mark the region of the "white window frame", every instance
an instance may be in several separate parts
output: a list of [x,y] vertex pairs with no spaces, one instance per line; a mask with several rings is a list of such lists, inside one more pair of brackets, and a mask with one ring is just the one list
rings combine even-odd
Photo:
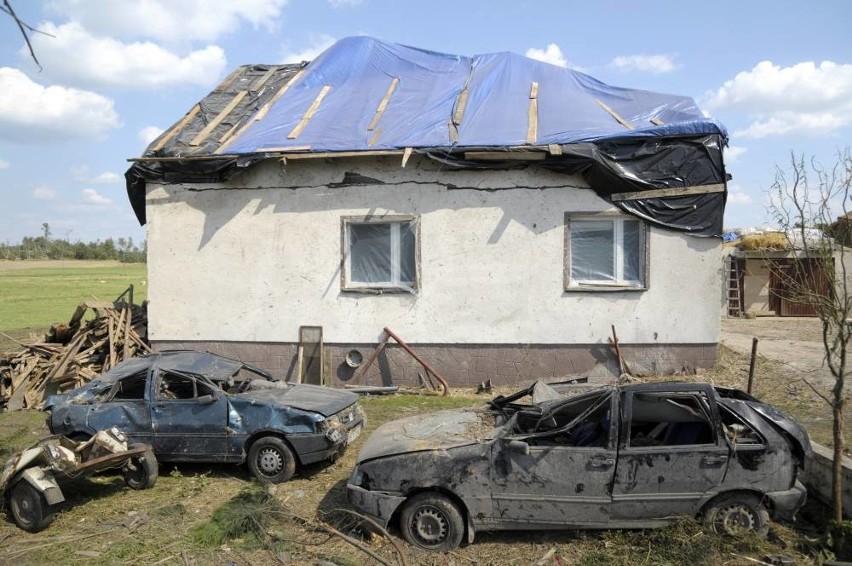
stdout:
[[[565,250],[564,273],[564,291],[642,291],[648,289],[649,268],[648,224],[637,218],[615,213],[565,213]],[[614,249],[614,272],[616,276],[616,280],[576,280],[572,279],[571,222],[612,222],[614,235],[613,241]],[[640,272],[638,281],[624,279],[624,222],[639,222],[639,252],[641,256],[639,262]]]
[[[342,254],[341,287],[344,291],[367,292],[415,292],[419,289],[420,273],[420,238],[419,221],[416,216],[402,215],[393,215],[373,218],[360,216],[356,217],[344,217],[341,224],[342,236]],[[391,281],[363,283],[352,280],[350,245],[350,225],[387,224],[391,226]],[[400,229],[403,224],[410,224],[414,232],[415,241],[414,252],[414,263],[415,273],[413,282],[401,281],[401,242]]]

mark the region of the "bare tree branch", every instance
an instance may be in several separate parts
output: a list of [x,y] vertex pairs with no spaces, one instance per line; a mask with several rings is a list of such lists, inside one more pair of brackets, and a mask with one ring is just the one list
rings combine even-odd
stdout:
[[831,406],[833,415],[833,445],[832,516],[838,524],[842,519],[842,459],[844,448],[844,433],[845,379],[848,372],[849,343],[852,336],[852,274],[847,265],[852,257],[852,182],[852,151],[848,148],[838,152],[835,164],[827,168],[814,158],[806,162],[804,156],[791,153],[789,170],[777,167],[771,195],[770,213],[788,239],[788,252],[782,260],[767,258],[771,273],[780,283],[786,301],[810,307],[821,320],[825,362],[834,380],[830,398],[824,397],[808,381],[804,382]]
[[31,33],[37,33],[48,36],[53,37],[52,35],[37,29],[28,24],[20,19],[10,4],[9,0],[3,0],[3,4],[0,8],[0,12],[1,10],[11,17],[19,29],[25,41],[31,56],[33,60],[39,68],[40,72],[42,70],[42,66],[38,60],[31,42],[29,35]]

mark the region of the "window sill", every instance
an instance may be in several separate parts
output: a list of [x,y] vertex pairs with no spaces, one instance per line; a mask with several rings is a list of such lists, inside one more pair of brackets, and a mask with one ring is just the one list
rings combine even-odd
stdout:
[[564,287],[564,291],[568,293],[601,292],[642,292],[647,291],[647,286],[615,285],[607,285],[586,284],[582,285]]
[[380,295],[385,294],[407,294],[416,295],[418,290],[414,288],[398,287],[345,287],[340,290],[344,293],[352,294]]

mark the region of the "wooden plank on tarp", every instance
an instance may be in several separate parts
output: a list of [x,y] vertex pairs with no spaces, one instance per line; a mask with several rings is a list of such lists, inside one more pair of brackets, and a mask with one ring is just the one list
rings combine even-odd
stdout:
[[286,139],[296,139],[307,126],[309,122],[318,110],[323,100],[333,88],[329,85],[324,85],[299,122],[291,131],[288,135]]
[[537,99],[539,86],[538,82],[532,82],[530,92],[529,99],[530,99],[528,111],[528,127],[526,139],[528,144],[535,144],[537,140],[538,120],[538,104]]
[[381,100],[367,129],[369,131],[373,131],[377,126],[387,107],[391,97],[393,94],[399,83],[399,77],[394,77],[389,86],[382,100]]
[[710,185],[705,185],[677,188],[670,188],[624,193],[615,193],[610,196],[612,201],[638,200],[643,199],[654,198],[677,197],[704,194],[725,192],[725,184],[712,184]]
[[192,146],[199,146],[212,132],[234,109],[243,99],[247,95],[247,91],[240,91],[220,112],[217,116],[206,125],[188,144]]
[[595,99],[595,103],[596,103],[604,110],[614,118],[621,124],[628,129],[631,130],[635,129],[633,125],[625,119],[619,115],[616,111],[611,108],[599,99]]

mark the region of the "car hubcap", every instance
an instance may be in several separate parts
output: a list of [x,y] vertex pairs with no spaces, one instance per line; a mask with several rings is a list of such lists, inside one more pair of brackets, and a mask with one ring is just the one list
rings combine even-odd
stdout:
[[418,510],[414,517],[414,524],[415,530],[419,538],[423,541],[430,544],[434,544],[442,542],[447,534],[448,526],[446,518],[436,509],[430,507],[426,507]]
[[748,507],[736,505],[723,509],[720,514],[720,525],[723,531],[732,535],[739,535],[756,529],[756,519],[752,511]]
[[258,456],[258,467],[265,475],[275,475],[283,469],[283,459],[280,453],[276,449],[268,448],[261,451]]

